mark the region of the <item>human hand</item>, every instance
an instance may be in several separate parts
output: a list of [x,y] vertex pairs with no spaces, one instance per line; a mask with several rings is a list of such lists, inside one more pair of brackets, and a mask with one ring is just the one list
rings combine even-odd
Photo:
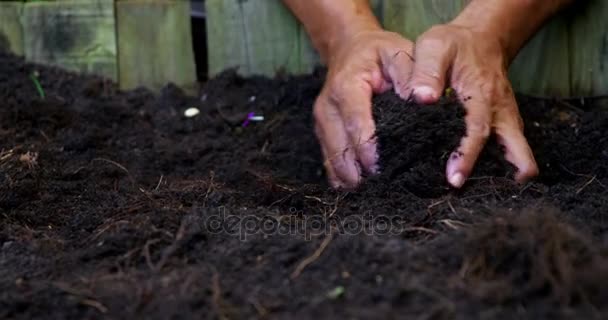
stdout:
[[406,98],[405,88],[413,66],[412,55],[413,43],[398,34],[385,31],[378,27],[361,31],[346,39],[340,40],[327,56],[328,72],[325,84],[314,105],[315,130],[321,146],[327,175],[332,187],[348,189],[356,187],[360,182],[363,173],[373,174],[378,171],[377,163],[378,159],[374,120],[372,116],[372,94],[383,92],[393,87],[401,97]]
[[452,87],[457,93],[466,110],[466,134],[462,139],[459,146],[449,157],[446,168],[447,181],[454,187],[461,188],[471,173],[476,161],[486,142],[492,133],[496,135],[498,141],[504,148],[505,159],[514,165],[518,170],[514,178],[521,183],[538,174],[538,168],[532,152],[523,133],[523,124],[507,74],[509,60],[507,51],[494,34],[452,23],[433,27],[417,38],[414,55],[415,64],[406,90],[411,93],[417,102],[427,104],[437,102],[447,84]]

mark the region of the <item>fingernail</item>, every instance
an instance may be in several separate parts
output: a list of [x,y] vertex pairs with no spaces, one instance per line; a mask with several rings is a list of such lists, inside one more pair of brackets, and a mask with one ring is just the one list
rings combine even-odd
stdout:
[[459,172],[457,172],[449,177],[448,180],[451,185],[456,188],[458,188],[462,187],[465,181],[465,178],[463,174]]
[[427,104],[437,102],[438,98],[437,94],[434,89],[428,86],[419,86],[414,89],[414,92],[417,99],[417,102],[420,103]]

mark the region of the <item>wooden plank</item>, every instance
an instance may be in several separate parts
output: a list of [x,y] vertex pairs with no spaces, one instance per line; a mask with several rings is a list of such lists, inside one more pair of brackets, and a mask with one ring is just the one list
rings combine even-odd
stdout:
[[210,75],[214,75],[227,68],[239,67],[239,72],[246,75],[251,74],[273,75],[276,71],[281,70],[298,73],[302,70],[300,59],[300,28],[295,18],[279,0],[206,0],[209,60]]
[[23,11],[23,2],[10,1],[8,2],[0,2],[0,51],[3,50],[19,55],[24,55],[23,40],[23,28],[20,21]]
[[565,97],[570,95],[570,82],[568,34],[568,26],[566,16],[560,15],[551,20],[545,27],[538,32],[520,52],[511,65],[509,72],[509,76],[513,87],[515,91],[532,95],[545,96]]
[[577,7],[572,8],[569,13],[573,19],[570,25],[569,40],[570,58],[571,94],[577,96],[585,96],[604,95],[608,94],[608,18],[608,1],[602,0],[591,0],[580,2]]
[[188,1],[176,0],[159,0],[155,1],[143,0],[126,0],[116,2],[116,7],[118,47],[119,81],[121,89],[129,89],[144,86],[154,89],[158,89],[169,82],[185,87],[193,85],[196,81],[196,70],[193,49],[190,16],[190,5]]
[[384,27],[388,30],[400,33],[409,39],[413,41],[421,34],[434,25],[448,22],[454,18],[465,6],[466,0],[384,0],[383,7],[383,13]]
[[113,0],[63,0],[53,1],[29,2],[25,4],[23,17],[24,41],[24,52],[27,59],[31,61],[56,65],[75,71],[88,72],[104,76],[113,79],[117,79],[116,44],[114,7]]

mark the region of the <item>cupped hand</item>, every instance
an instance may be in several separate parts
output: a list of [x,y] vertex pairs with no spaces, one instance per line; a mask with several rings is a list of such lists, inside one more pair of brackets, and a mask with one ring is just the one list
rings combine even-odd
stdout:
[[341,41],[328,59],[328,72],[325,84],[314,105],[315,130],[321,146],[327,175],[331,186],[335,188],[351,189],[358,185],[363,174],[375,174],[378,170],[377,144],[375,136],[375,125],[372,115],[372,94],[383,92],[393,87],[398,94],[405,98],[406,93],[405,88],[413,67],[412,53],[413,43],[398,34],[378,29],[362,31],[353,36]]
[[523,125],[518,108],[507,74],[508,59],[506,51],[494,35],[455,24],[446,24],[433,27],[419,37],[416,42],[414,51],[415,64],[406,89],[420,103],[428,104],[436,102],[442,94],[445,87],[450,86],[455,90],[466,111],[466,134],[462,139],[458,148],[449,157],[446,168],[447,181],[454,187],[460,188],[472,172],[476,161],[492,132],[504,148],[505,158],[517,168],[515,179],[520,182],[524,182],[538,174],[538,168],[531,150],[523,133]]

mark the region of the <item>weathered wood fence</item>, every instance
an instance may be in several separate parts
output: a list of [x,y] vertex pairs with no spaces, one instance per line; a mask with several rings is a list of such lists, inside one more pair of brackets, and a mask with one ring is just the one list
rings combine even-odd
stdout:
[[[528,44],[520,53],[510,68],[510,78],[517,91],[538,95],[561,96],[587,96],[608,94],[608,0],[588,0],[578,2],[551,20]],[[241,73],[273,75],[278,69],[295,73],[310,72],[319,61],[303,29],[279,0],[206,0],[210,73],[214,74],[226,68],[238,66]],[[457,15],[468,2],[467,0],[371,0],[374,10],[386,28],[413,39],[434,24],[447,22]]]
[[183,86],[187,86],[196,83],[196,73],[192,44],[189,1],[183,0],[53,0],[31,1],[0,1],[0,47],[4,47],[17,54],[24,55],[28,61],[57,65],[76,71],[95,73],[118,81],[121,87],[125,89],[141,86],[157,88],[170,81]]
[[[0,45],[35,62],[54,64],[78,71],[92,72],[117,80],[124,89],[142,85],[157,88],[170,81],[183,86],[196,82],[188,0],[44,0],[38,1],[0,0]],[[558,96],[588,96],[608,94],[608,0],[587,0],[580,1],[549,22],[528,44],[517,57],[510,70],[510,76],[515,89],[528,94]],[[280,70],[295,73],[309,72],[319,63],[319,59],[302,27],[279,0],[206,0],[209,69],[211,76],[229,67],[239,67],[240,73],[273,75]],[[375,12],[387,29],[401,33],[412,39],[434,24],[447,22],[460,12],[469,0],[371,0]]]

